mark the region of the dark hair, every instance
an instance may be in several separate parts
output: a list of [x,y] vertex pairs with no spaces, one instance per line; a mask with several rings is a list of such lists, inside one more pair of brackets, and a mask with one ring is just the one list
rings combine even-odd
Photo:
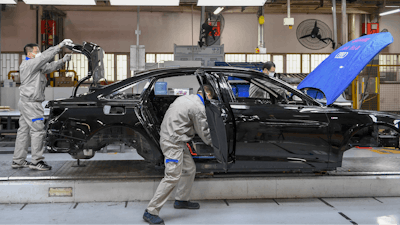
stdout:
[[29,54],[28,53],[28,52],[32,52],[34,47],[39,47],[38,45],[34,43],[30,43],[30,44],[25,45],[24,50],[25,55]]
[[262,69],[265,70],[263,69],[267,69],[269,71],[272,67],[276,67],[274,63],[271,61],[269,61],[264,64]]
[[[210,86],[212,85],[205,84],[204,86],[203,84],[204,91],[210,94],[211,94],[212,97],[216,96],[215,95],[215,93],[212,87]],[[201,92],[202,90],[200,86],[197,92]]]

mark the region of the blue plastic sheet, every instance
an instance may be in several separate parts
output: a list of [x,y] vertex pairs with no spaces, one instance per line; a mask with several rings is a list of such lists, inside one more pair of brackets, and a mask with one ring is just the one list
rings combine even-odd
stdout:
[[366,35],[351,41],[347,43],[335,51],[327,58],[313,71],[298,85],[297,89],[312,88],[317,89],[323,92],[327,100],[327,105],[331,105],[350,84],[367,64],[385,47],[393,42],[393,36],[388,32]]

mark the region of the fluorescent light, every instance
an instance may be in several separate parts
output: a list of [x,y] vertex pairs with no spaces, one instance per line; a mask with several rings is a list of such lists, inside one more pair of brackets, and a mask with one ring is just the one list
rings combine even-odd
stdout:
[[110,0],[110,4],[112,5],[131,6],[179,6],[179,0]]
[[17,4],[17,0],[0,0],[0,4]]
[[400,9],[395,9],[397,10],[393,10],[385,12],[378,14],[381,16],[383,16],[391,14],[400,12]]
[[266,0],[198,0],[197,5],[198,6],[262,6],[265,4]]
[[214,12],[215,15],[219,14],[224,8],[225,7],[218,7]]
[[384,6],[387,7],[399,8],[400,6]]
[[26,4],[45,5],[96,5],[96,1],[94,0],[23,0]]

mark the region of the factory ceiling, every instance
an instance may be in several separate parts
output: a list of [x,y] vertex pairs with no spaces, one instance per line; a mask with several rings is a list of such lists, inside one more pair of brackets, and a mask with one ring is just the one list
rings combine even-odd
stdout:
[[[377,14],[378,12],[391,9],[387,6],[396,6],[400,7],[400,0],[347,0],[346,6],[347,10],[347,13],[366,14]],[[324,14],[332,14],[332,0],[291,0],[290,3],[291,9],[291,13],[301,13]],[[57,9],[64,11],[137,11],[137,6],[112,6],[108,0],[97,0],[96,6],[56,6]],[[140,7],[140,12],[199,12],[202,8],[197,6],[197,0],[180,0],[180,6],[174,7],[159,7],[155,6],[151,7],[145,6]],[[264,6],[264,14],[278,14],[287,13],[287,0],[267,0]],[[225,7],[223,13],[245,13],[254,14],[258,12],[259,7]],[[341,0],[336,0],[337,13],[341,13]],[[213,11],[213,7],[206,7],[206,11]]]

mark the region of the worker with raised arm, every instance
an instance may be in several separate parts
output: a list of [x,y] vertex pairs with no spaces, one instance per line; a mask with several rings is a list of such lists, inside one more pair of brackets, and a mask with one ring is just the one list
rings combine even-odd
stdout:
[[[45,75],[61,68],[66,62],[71,60],[71,55],[67,54],[60,60],[53,62],[55,56],[64,46],[72,44],[71,39],[64,39],[59,45],[49,48],[41,53],[37,44],[27,44],[24,48],[24,52],[27,58],[20,64],[20,77],[21,83],[20,88],[20,99],[18,103],[18,107],[20,112],[19,127],[17,134],[13,159],[12,164],[12,168],[19,168],[28,167],[35,170],[50,170],[52,167],[44,162],[43,152],[44,152],[43,144],[45,136],[44,123],[44,111],[42,103],[45,99],[44,93],[47,81],[47,79]],[[29,143],[31,144],[32,162],[26,161]]]

